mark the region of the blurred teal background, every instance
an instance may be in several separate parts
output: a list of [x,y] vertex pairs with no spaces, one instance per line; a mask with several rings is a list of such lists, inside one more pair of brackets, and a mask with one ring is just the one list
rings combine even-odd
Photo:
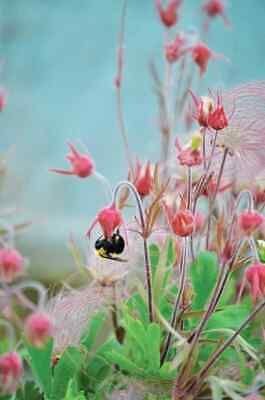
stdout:
[[[72,260],[67,247],[70,232],[81,238],[92,217],[105,202],[104,193],[96,180],[81,180],[53,175],[47,171],[49,167],[65,167],[66,140],[84,143],[95,160],[98,171],[107,176],[113,184],[126,176],[126,164],[116,120],[115,93],[113,86],[115,71],[117,37],[122,0],[0,0],[0,58],[2,62],[0,74],[0,83],[8,92],[8,105],[0,117],[2,154],[8,149],[7,155],[9,170],[1,200],[2,204],[16,205],[20,211],[19,220],[31,218],[35,223],[19,240],[30,260],[35,276],[54,278],[71,269]],[[149,58],[160,59],[163,39],[163,31],[156,14],[153,0],[129,0],[126,28],[126,62],[124,88],[124,106],[131,148],[143,159],[156,159],[159,143],[159,134],[156,124],[156,105],[148,69]],[[240,0],[231,0],[228,5],[228,13],[233,29],[226,29],[222,20],[216,20],[211,26],[208,44],[213,50],[226,56],[231,62],[217,61],[211,63],[204,83],[205,88],[212,86],[229,87],[242,82],[264,78],[265,64],[265,0],[244,1]],[[200,9],[201,0],[184,0],[180,28],[195,30],[202,24]]]

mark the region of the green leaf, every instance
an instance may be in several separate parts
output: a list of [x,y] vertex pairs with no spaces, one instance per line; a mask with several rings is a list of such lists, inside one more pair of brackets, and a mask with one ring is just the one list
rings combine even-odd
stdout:
[[160,327],[158,324],[152,323],[148,326],[147,335],[147,347],[148,359],[151,370],[156,371],[160,369],[160,348],[161,334]]
[[193,288],[195,295],[193,302],[193,309],[198,310],[203,309],[208,300],[211,293],[215,285],[217,277],[218,271],[218,263],[216,254],[212,252],[204,252],[200,253],[196,260],[191,266],[191,277]]
[[63,399],[67,391],[70,381],[77,373],[80,370],[81,366],[82,357],[80,352],[76,348],[72,347],[68,347],[57,364],[54,369],[54,381],[52,387],[52,398],[57,400]]
[[51,394],[51,382],[52,378],[51,373],[51,365],[53,346],[53,342],[51,338],[45,345],[44,347],[40,348],[33,347],[29,343],[25,342],[25,345],[29,355],[28,360],[29,364],[31,368],[37,384],[41,391],[45,394],[48,399]]
[[107,359],[111,362],[118,365],[121,369],[128,372],[133,375],[142,376],[142,378],[144,374],[144,370],[138,367],[135,363],[125,356],[119,352],[114,350],[112,350],[112,351],[106,354]]
[[133,318],[129,315],[128,314],[125,316],[125,320],[127,335],[128,335],[132,338],[133,338],[140,350],[144,353],[147,345],[147,333],[144,326],[140,321]]
[[232,329],[236,330],[249,314],[249,310],[246,306],[239,304],[235,304],[233,305],[226,306],[223,310],[215,312],[211,317],[208,322],[206,329]]
[[64,400],[86,400],[86,398],[83,392],[79,392],[76,386],[77,386],[75,381],[71,379],[68,384],[67,391]]
[[89,329],[87,334],[85,334],[81,341],[81,344],[85,346],[87,350],[87,351],[91,351],[91,349],[93,346],[97,338],[98,334],[102,328],[104,323],[106,319],[106,317],[105,313],[101,312],[99,312],[92,318],[89,325]]

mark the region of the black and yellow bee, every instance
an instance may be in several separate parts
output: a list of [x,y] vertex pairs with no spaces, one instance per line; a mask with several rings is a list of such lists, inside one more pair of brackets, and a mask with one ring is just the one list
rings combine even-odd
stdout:
[[126,262],[128,260],[126,260],[116,256],[119,255],[124,251],[125,245],[125,241],[124,239],[120,234],[118,229],[112,236],[111,238],[107,238],[103,236],[102,236],[96,240],[95,245],[96,252],[100,257],[108,259],[122,262]]

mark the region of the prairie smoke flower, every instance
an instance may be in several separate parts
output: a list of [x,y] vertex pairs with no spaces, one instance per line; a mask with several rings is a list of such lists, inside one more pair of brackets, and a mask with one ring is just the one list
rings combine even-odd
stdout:
[[78,290],[62,291],[54,297],[50,299],[46,306],[46,311],[50,317],[54,322],[53,338],[54,340],[54,354],[60,354],[69,346],[76,346],[79,344],[81,336],[87,325],[90,317],[102,307],[107,300],[109,288],[104,288],[104,293],[102,288],[87,287]]
[[209,60],[213,58],[214,54],[206,44],[201,41],[199,42],[193,46],[192,51],[192,56],[194,63],[198,65],[200,72],[201,77],[205,72],[206,72]]
[[178,10],[182,2],[182,0],[169,0],[167,6],[165,7],[162,6],[162,1],[160,0],[156,0],[156,7],[160,17],[161,21],[165,26],[165,27],[169,28],[173,26],[177,23],[178,19]]
[[178,33],[173,41],[165,44],[165,56],[167,60],[169,63],[173,63],[179,60],[189,49],[187,46],[187,38],[182,34]]
[[172,208],[168,205],[164,203],[164,206],[169,226],[170,226],[172,230],[177,236],[184,237],[190,236],[195,230],[195,224],[196,226],[195,218],[191,211],[187,210],[189,209],[184,209],[174,212]]
[[24,262],[24,260],[22,256],[16,249],[12,248],[3,248],[1,249],[0,250],[0,280],[1,280],[6,283],[10,283],[19,275],[23,272]]
[[55,168],[50,169],[51,172],[54,172],[59,174],[68,175],[74,175],[80,178],[85,178],[91,176],[94,172],[94,163],[89,155],[85,154],[81,154],[74,146],[73,144],[69,143],[68,142],[69,149],[70,147],[70,152],[66,157],[66,158],[70,163],[72,167],[70,170],[59,169]]
[[136,162],[136,167],[134,181],[133,183],[137,190],[139,194],[142,198],[148,196],[151,192],[153,188],[154,182],[153,173],[152,175],[151,167],[151,163],[148,161],[146,165],[142,166],[138,159]]
[[37,347],[41,347],[47,342],[48,338],[52,336],[53,332],[53,323],[50,317],[47,313],[41,312],[35,312],[29,316],[26,320],[25,325],[25,333],[28,340],[32,345]]
[[256,302],[258,298],[261,298],[265,296],[265,264],[258,262],[256,262],[246,269],[245,274],[247,280],[250,285],[250,290],[254,304]]
[[0,89],[0,112],[3,111],[3,110],[6,105],[6,94],[4,90],[2,89]]
[[195,107],[195,111],[192,115],[192,118],[196,120],[201,127],[206,128],[208,127],[208,119],[209,115],[212,111],[214,108],[214,100],[209,97],[203,96],[199,98],[194,95],[192,91],[190,91]]
[[202,7],[202,8],[205,14],[210,18],[214,18],[218,16],[221,16],[226,24],[229,25],[228,20],[225,14],[225,6],[223,0],[209,0],[204,3]]
[[258,172],[264,171],[265,163],[265,82],[260,82],[246,84],[222,93],[222,102],[230,124],[217,135],[216,148],[213,159],[213,168],[217,169],[223,156],[222,148],[225,148],[229,150],[228,156],[224,168],[224,175],[227,179],[236,183],[248,181],[253,181]]
[[201,164],[203,160],[202,156],[201,151],[197,149],[193,150],[193,149],[189,147],[189,148],[183,150],[179,153],[177,157],[179,161],[180,165],[184,166],[184,165],[189,167],[201,165]]
[[264,221],[264,216],[259,213],[255,211],[245,211],[239,214],[238,223],[241,230],[244,234],[248,235],[248,236],[253,234],[261,225]]
[[[204,189],[201,194],[207,197],[210,197],[214,195],[216,191],[217,185],[217,181],[215,176],[213,174],[204,188]],[[225,181],[221,179],[221,183],[218,189],[218,193],[222,193],[228,189],[231,188],[232,184],[230,183],[225,183]]]
[[20,382],[23,370],[22,362],[20,357],[18,353],[14,352],[4,353],[0,358],[0,393],[5,395],[6,394],[11,394],[15,392]]
[[216,105],[213,110],[209,113],[208,120],[208,127],[209,127],[217,131],[222,130],[228,126],[228,118],[225,112],[224,108],[222,104],[222,98],[220,94],[217,94],[217,101]]
[[117,209],[115,204],[114,203],[109,206],[104,208],[98,213],[96,217],[92,222],[90,227],[86,233],[87,236],[90,236],[91,233],[97,223],[100,225],[104,235],[106,238],[110,238],[116,229],[119,228],[122,223],[122,217],[121,212]]

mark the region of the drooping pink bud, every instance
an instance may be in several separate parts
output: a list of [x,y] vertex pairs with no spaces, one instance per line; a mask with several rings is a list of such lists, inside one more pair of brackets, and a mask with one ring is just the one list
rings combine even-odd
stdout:
[[154,183],[154,179],[151,170],[151,163],[148,161],[146,165],[143,168],[142,166],[138,160],[137,159],[136,170],[136,175],[134,181],[134,185],[136,188],[139,194],[142,198],[148,196],[151,192],[153,188]]
[[109,206],[104,208],[98,213],[96,217],[92,222],[90,227],[86,233],[87,236],[91,236],[90,235],[93,229],[98,222],[100,225],[104,235],[106,238],[110,238],[116,229],[119,228],[122,223],[122,217],[121,212],[117,209],[115,204],[114,203]]
[[244,211],[239,215],[238,219],[238,223],[240,228],[244,234],[248,235],[248,236],[253,234],[261,225],[264,221],[264,216],[259,213],[255,211]]
[[23,368],[22,361],[18,353],[14,352],[4,353],[0,358],[0,393],[4,395],[11,394],[15,392],[20,382],[21,377],[23,372]]
[[91,176],[94,172],[94,163],[90,156],[86,154],[82,154],[78,151],[76,149],[71,143],[67,143],[70,149],[70,153],[66,156],[67,160],[71,163],[72,169],[68,170],[53,168],[49,170],[53,172],[60,174],[67,175],[74,175],[81,178],[85,178]]
[[265,295],[265,264],[258,262],[256,262],[246,269],[245,274],[247,280],[250,285],[250,290],[252,298],[254,303],[256,302],[258,298],[263,298]]
[[228,119],[224,110],[224,108],[222,104],[222,100],[221,95],[217,95],[217,103],[215,108],[209,113],[208,120],[208,126],[217,131],[226,128],[228,125]]
[[6,105],[6,94],[4,90],[0,88],[0,113],[3,110]]
[[182,0],[169,0],[167,7],[163,8],[161,0],[156,0],[156,7],[158,11],[161,20],[164,25],[168,28],[170,28],[176,24],[178,20],[178,10],[182,2]]
[[222,17],[226,25],[229,25],[229,22],[225,14],[225,6],[223,1],[221,0],[207,0],[204,4],[202,8],[206,15],[210,18],[214,18],[220,16]]
[[196,120],[200,126],[205,128],[208,127],[208,118],[214,107],[214,102],[211,98],[207,97],[198,97],[191,91],[189,91],[192,97],[195,107],[195,112],[192,113],[192,118]]
[[172,42],[166,44],[165,47],[165,54],[166,58],[169,63],[173,63],[179,60],[189,49],[187,46],[187,41],[186,37],[182,34],[177,34],[175,38]]
[[12,248],[3,248],[1,249],[0,250],[0,280],[1,280],[6,283],[10,283],[19,275],[23,272],[24,266],[24,260],[22,256],[16,249]]
[[213,52],[202,42],[199,42],[193,46],[192,51],[192,56],[193,60],[198,66],[200,70],[200,74],[201,76],[206,72],[209,60],[214,56]]
[[25,326],[25,333],[28,340],[31,344],[37,347],[41,347],[47,342],[48,338],[52,336],[53,332],[53,324],[49,315],[43,312],[34,312],[26,319]]
[[185,237],[189,236],[194,232],[195,228],[195,218],[191,211],[185,209],[177,211],[174,213],[173,211],[168,205],[164,204],[164,206],[169,224],[173,232],[178,236]]

